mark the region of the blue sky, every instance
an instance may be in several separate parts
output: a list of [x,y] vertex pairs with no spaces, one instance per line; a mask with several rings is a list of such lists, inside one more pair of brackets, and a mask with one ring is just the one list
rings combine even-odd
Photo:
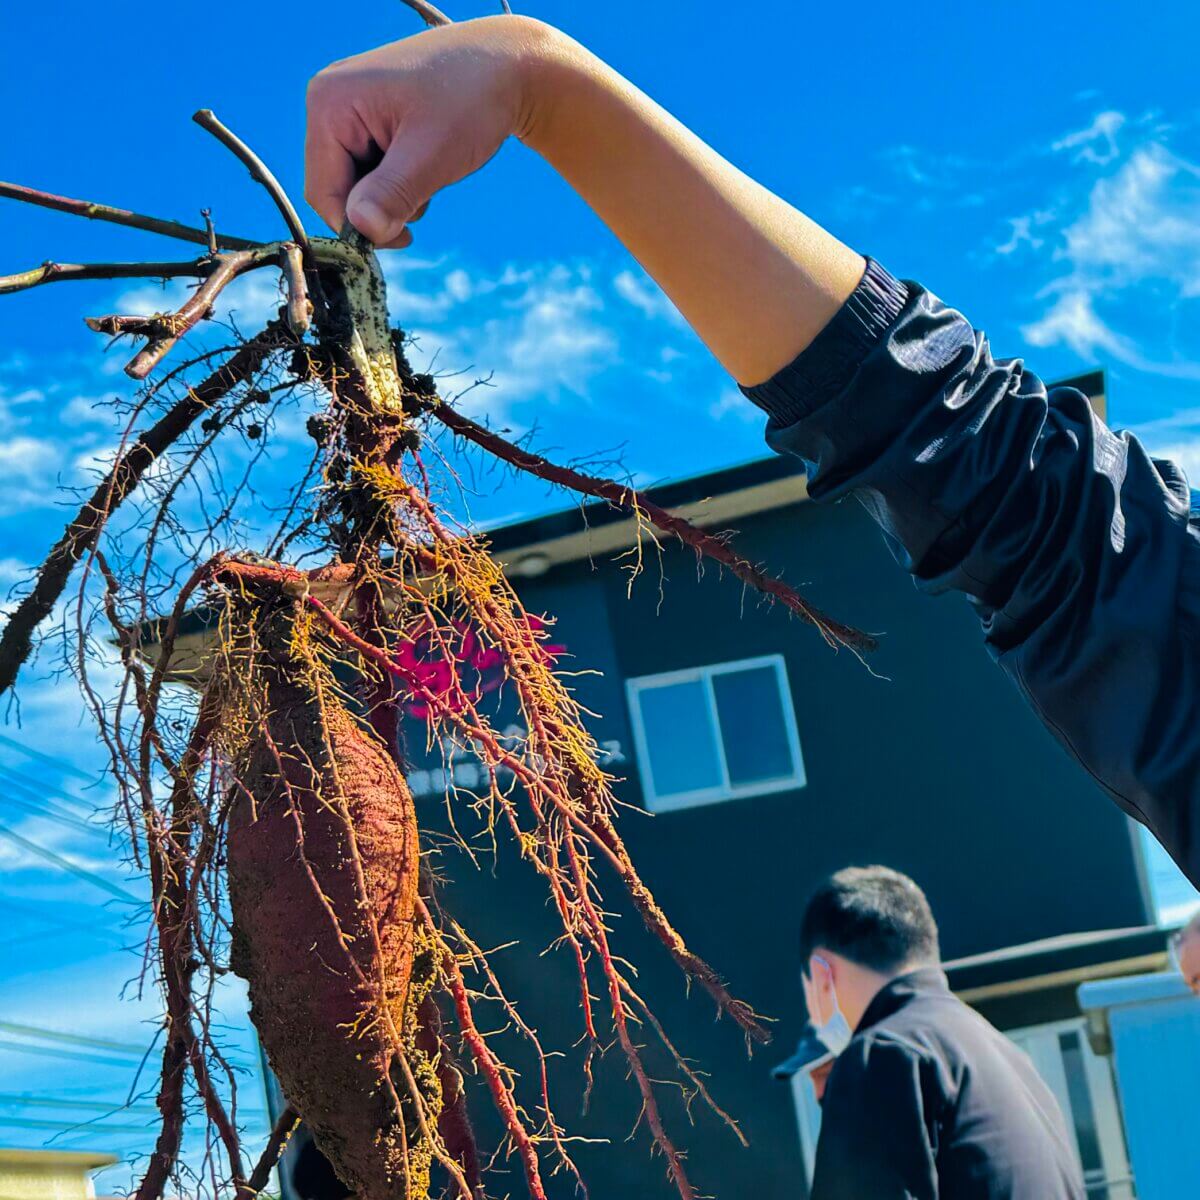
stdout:
[[[900,275],[919,278],[988,331],[998,354],[1019,355],[1049,379],[1099,365],[1108,369],[1111,418],[1200,475],[1200,115],[1194,75],[1195,6],[1165,2],[1149,17],[1137,6],[1032,3],[808,6],[765,0],[748,11],[708,0],[589,4],[547,0],[531,12],[560,24],[607,58],[742,167]],[[521,147],[508,147],[487,171],[436,200],[409,252],[388,257],[394,316],[420,339],[420,353],[463,384],[490,373],[493,386],[470,394],[470,408],[568,458],[606,453],[642,482],[688,474],[762,454],[761,422],[643,274],[567,188]],[[415,30],[416,22],[395,0],[345,0],[334,9],[308,1],[135,10],[67,2],[4,6],[0,21],[0,178],[192,221],[210,204],[222,229],[270,238],[280,232],[273,210],[239,167],[188,119],[195,108],[210,106],[265,156],[296,198],[302,193],[303,83],[323,63]],[[138,1050],[149,1042],[157,998],[129,999],[140,960],[138,910],[110,891],[142,887],[119,866],[120,848],[72,823],[110,797],[95,776],[103,760],[70,682],[56,679],[48,656],[22,686],[23,728],[2,727],[55,765],[0,742],[0,824],[94,874],[73,876],[4,836],[0,843],[0,1143],[38,1145],[57,1132],[32,1123],[89,1119],[125,1097]],[[126,284],[61,285],[0,301],[0,589],[20,581],[62,529],[63,509],[48,480],[79,486],[117,441],[119,426],[108,400],[132,394],[118,352],[108,355],[79,318],[136,304],[162,308],[162,294]],[[166,241],[0,202],[0,273],[56,260],[171,256]],[[482,477],[469,505],[475,519],[493,521],[563,504],[562,497]],[[54,1144],[137,1151],[152,1116],[136,1107]],[[247,326],[272,306],[273,290],[255,278],[232,302]],[[19,803],[56,789],[56,818],[32,817]],[[1154,858],[1168,906],[1189,900]],[[21,1033],[22,1024],[89,1039],[80,1045]],[[474,2],[447,5],[458,18],[486,11]],[[286,470],[288,429],[273,470]],[[75,1106],[16,1102],[16,1094]]]

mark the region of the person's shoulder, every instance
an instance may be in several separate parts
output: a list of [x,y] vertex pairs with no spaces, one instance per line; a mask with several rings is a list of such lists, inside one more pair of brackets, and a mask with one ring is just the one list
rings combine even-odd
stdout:
[[864,1068],[900,1059],[927,1060],[934,1056],[934,1050],[926,1038],[922,1027],[909,1024],[893,1025],[882,1023],[855,1034],[846,1052],[839,1058],[850,1058]]
[[981,1040],[1002,1036],[978,1013],[948,991],[915,996],[901,1008],[855,1036],[855,1041],[862,1039],[860,1052],[866,1057],[882,1055],[889,1057],[903,1056],[926,1063],[951,1067],[967,1055],[969,1047],[978,1046]]
[[883,1026],[874,1026],[856,1034],[845,1051],[836,1059],[826,1088],[825,1106],[859,1111],[882,1105],[886,1107],[907,1102],[906,1097],[921,1107],[937,1111],[947,1097],[948,1076],[942,1064],[942,1054],[930,1041],[914,1032]]

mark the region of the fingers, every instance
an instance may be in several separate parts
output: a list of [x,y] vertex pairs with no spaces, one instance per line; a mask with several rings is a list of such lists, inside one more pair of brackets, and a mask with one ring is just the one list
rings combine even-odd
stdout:
[[406,226],[395,239],[385,243],[374,243],[376,249],[404,249],[410,246],[413,241],[413,232]]
[[424,201],[410,217],[408,222],[399,235],[391,241],[374,243],[377,249],[404,249],[411,245],[414,239],[411,225],[420,220],[429,209],[430,201]]
[[409,212],[415,192],[407,180],[410,158],[399,146],[393,155],[379,156],[364,129],[359,136],[346,137],[347,130],[337,130],[338,116],[310,102],[310,116],[306,138],[306,199],[334,231],[340,231],[348,215],[353,225],[379,248],[404,248],[413,242],[407,224],[419,220],[429,208],[429,199],[424,199]]
[[356,181],[363,172],[362,161],[369,156],[372,146],[370,135],[335,87],[328,83],[324,75],[319,75],[310,82],[307,99],[308,114],[305,149],[305,199],[335,232],[340,231],[346,216],[346,201]]
[[402,135],[394,140],[378,166],[353,185],[346,202],[346,216],[359,232],[379,247],[396,247],[408,244],[412,239],[406,228],[408,222],[419,217],[427,206],[429,197],[422,180],[425,173],[424,137]]
[[305,196],[307,201],[333,231],[339,231],[344,221],[346,198],[353,186],[357,175],[353,158],[331,139],[319,136],[310,125],[306,146],[306,173]]

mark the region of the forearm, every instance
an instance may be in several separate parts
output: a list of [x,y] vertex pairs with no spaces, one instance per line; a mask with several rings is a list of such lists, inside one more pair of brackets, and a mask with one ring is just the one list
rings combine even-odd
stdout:
[[862,258],[795,209],[738,170],[617,73],[565,36],[546,30],[528,68],[528,98],[522,140],[542,155],[576,190],[664,290],[721,363],[742,384],[766,380],[806,347],[852,292],[863,272]]

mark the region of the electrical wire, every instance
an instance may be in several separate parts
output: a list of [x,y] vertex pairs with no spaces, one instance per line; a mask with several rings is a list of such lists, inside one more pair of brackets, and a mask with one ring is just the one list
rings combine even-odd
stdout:
[[124,901],[142,906],[145,902],[127,890],[95,873],[72,862],[38,843],[19,834],[5,826],[0,826],[0,836],[5,837],[61,869],[97,886]]
[[[156,1105],[127,1105],[120,1101],[95,1101],[60,1099],[50,1096],[30,1096],[11,1093],[0,1093],[0,1106],[10,1106],[40,1108],[57,1108],[104,1113],[114,1113],[147,1114],[157,1116],[159,1111]],[[238,1105],[238,1116],[266,1116],[265,1109],[248,1109]]]
[[46,765],[55,767],[63,773],[90,783],[94,782],[94,777],[90,775],[63,759],[51,756],[27,746],[20,742],[4,734],[0,734],[0,745],[6,745],[31,758],[41,762]]
[[0,1031],[75,1045],[79,1045],[127,1053],[139,1058],[144,1054],[144,1046],[137,1044],[55,1030],[27,1024],[0,1020]]
[[[120,937],[120,933],[110,922],[105,925],[103,919],[112,915],[101,909],[96,917],[85,921],[70,920],[46,909],[52,902],[43,900],[43,907],[20,903],[0,895],[0,909],[5,909],[58,928],[91,932],[103,927],[111,936]],[[121,918],[123,924],[127,919]]]
[[[58,1122],[33,1118],[9,1117],[0,1116],[0,1125],[21,1128],[46,1130],[69,1131],[82,1128],[81,1124],[74,1122]],[[107,1125],[101,1123],[94,1126],[95,1130],[110,1133],[145,1134],[150,1126],[129,1126]]]
[[49,786],[44,781],[28,775],[0,761],[0,775],[18,782],[26,789],[34,789],[38,795],[51,795],[89,814],[93,813],[98,809],[96,805],[62,788]]
[[[45,806],[46,802],[32,802],[0,791],[0,802],[42,819],[76,831],[86,833],[94,836],[103,833],[103,831],[63,812]],[[6,784],[10,787],[15,785],[0,776],[0,784]]]
[[136,1064],[127,1058],[118,1058],[91,1054],[79,1051],[32,1045],[0,1038],[0,1049],[10,1050],[42,1057],[51,1057],[76,1062],[85,1062],[122,1068],[127,1070]]

